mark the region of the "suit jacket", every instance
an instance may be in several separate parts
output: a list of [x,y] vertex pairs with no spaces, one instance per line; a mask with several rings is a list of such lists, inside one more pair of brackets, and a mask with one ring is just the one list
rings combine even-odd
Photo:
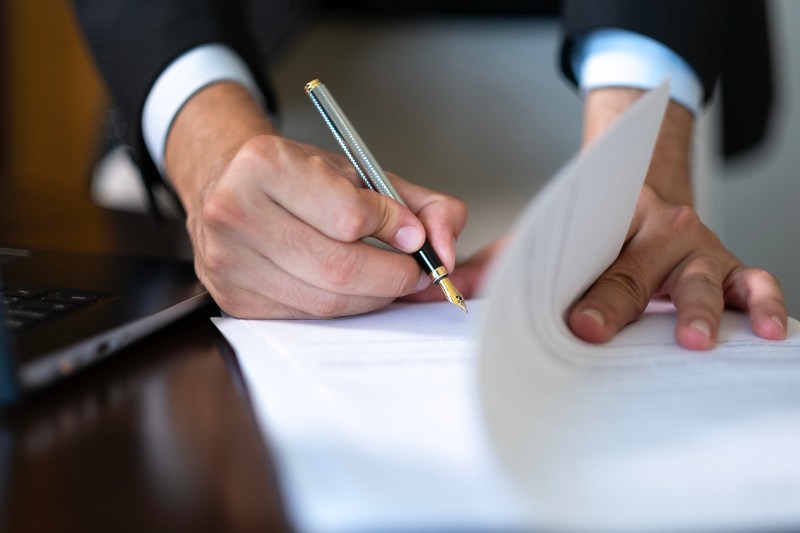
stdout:
[[[147,94],[160,73],[177,57],[193,47],[210,42],[223,43],[237,51],[248,63],[274,111],[275,102],[264,67],[297,25],[318,3],[314,0],[72,0],[77,16],[100,71],[106,82],[116,109],[112,121],[114,132],[130,146],[151,192],[153,186],[163,183],[145,147],[140,126],[140,117]],[[632,30],[660,41],[682,56],[698,74],[709,99],[720,76],[725,100],[736,105],[724,107],[726,153],[735,153],[756,143],[765,132],[772,91],[765,2],[751,0],[567,0],[561,5],[564,36],[561,55],[564,74],[574,81],[574,75],[568,61],[576,34],[593,28],[610,27]],[[328,4],[340,9],[368,9],[396,16],[435,12],[450,12],[480,15],[527,16],[557,13],[557,0],[475,0],[468,2],[455,0],[391,2],[384,0],[329,0]]]
[[573,36],[582,31],[606,27],[627,29],[650,37],[666,45],[685,59],[694,69],[703,84],[706,101],[714,94],[715,86],[719,80],[723,98],[723,150],[726,155],[738,154],[757,144],[766,133],[774,93],[766,2],[750,0],[679,0],[665,1],[616,0],[567,0],[564,4],[563,18],[566,36],[561,55],[562,70],[574,82],[574,75],[569,64]]

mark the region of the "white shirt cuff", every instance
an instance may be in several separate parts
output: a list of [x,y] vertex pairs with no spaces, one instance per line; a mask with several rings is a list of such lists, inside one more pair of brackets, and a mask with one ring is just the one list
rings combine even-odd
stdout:
[[213,43],[199,46],[186,52],[175,60],[161,73],[151,89],[145,101],[142,116],[142,132],[147,149],[160,172],[164,175],[164,155],[167,136],[175,117],[186,102],[201,89],[213,83],[224,81],[239,83],[251,92],[256,99],[263,105],[264,99],[248,67],[238,54],[225,45]]
[[650,89],[660,84],[665,78],[669,77],[671,90],[670,97],[696,115],[701,108],[703,100],[703,88],[698,76],[689,64],[681,57],[663,44],[646,36],[625,30],[611,29],[593,30],[577,37],[571,60],[573,70],[583,92],[598,88],[620,86]]

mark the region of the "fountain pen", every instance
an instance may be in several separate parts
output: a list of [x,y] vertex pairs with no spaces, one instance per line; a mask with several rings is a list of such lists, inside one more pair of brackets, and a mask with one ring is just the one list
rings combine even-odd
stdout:
[[[313,80],[305,85],[305,90],[312,102],[323,118],[338,143],[368,188],[393,199],[405,206],[405,203],[342,111],[325,85],[318,80]],[[412,255],[434,284],[440,287],[448,301],[458,306],[466,312],[467,307],[463,297],[449,278],[449,274],[434,251],[431,245],[426,240],[422,247]]]

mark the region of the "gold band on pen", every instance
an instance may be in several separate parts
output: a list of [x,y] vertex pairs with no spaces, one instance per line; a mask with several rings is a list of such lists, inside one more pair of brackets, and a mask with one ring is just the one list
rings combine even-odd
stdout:
[[441,266],[433,270],[428,274],[434,284],[438,284],[440,280],[444,277],[448,275],[448,273],[444,266]]

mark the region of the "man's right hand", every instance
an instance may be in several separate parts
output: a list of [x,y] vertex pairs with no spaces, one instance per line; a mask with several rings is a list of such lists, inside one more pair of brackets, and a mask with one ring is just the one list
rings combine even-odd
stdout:
[[[211,85],[192,97],[181,110],[171,128],[166,145],[166,172],[186,211],[188,232],[193,243],[196,273],[222,310],[239,318],[324,318],[362,313],[385,306],[394,299],[424,288],[430,283],[413,258],[407,254],[419,249],[427,236],[448,270],[454,269],[456,237],[466,222],[464,202],[391,176],[392,182],[409,207],[364,188],[356,171],[345,157],[279,136],[248,92],[232,82]],[[380,249],[361,241],[364,237],[372,236],[404,253]]]

